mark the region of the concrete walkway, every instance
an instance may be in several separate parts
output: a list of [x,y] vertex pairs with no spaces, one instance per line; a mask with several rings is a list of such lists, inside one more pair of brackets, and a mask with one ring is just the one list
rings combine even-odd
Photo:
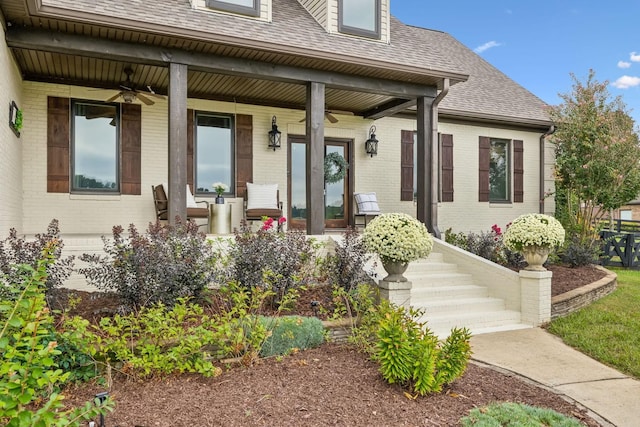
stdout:
[[474,336],[471,341],[474,360],[511,371],[569,397],[595,414],[595,418],[605,426],[628,427],[640,427],[640,382],[592,359],[566,345],[558,338],[539,328],[531,328],[511,331],[490,333]]

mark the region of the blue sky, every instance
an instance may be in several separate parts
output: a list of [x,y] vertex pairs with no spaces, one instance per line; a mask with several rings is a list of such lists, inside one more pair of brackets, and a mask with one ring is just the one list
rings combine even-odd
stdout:
[[571,72],[581,81],[585,81],[590,69],[594,69],[598,81],[610,81],[609,91],[612,96],[621,96],[636,122],[640,126],[640,1],[634,0],[548,0],[526,1],[519,0],[459,1],[391,0],[391,12],[404,23],[447,32],[480,55],[499,70],[549,104],[560,103],[559,93],[570,93],[572,85]]

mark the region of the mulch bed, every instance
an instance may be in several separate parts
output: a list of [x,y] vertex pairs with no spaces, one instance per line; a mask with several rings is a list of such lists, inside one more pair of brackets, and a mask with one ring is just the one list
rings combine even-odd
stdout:
[[[597,422],[587,416],[585,411],[556,394],[515,376],[472,363],[464,375],[439,394],[415,399],[408,398],[400,387],[386,384],[379,374],[375,363],[349,346],[328,343],[287,357],[261,360],[254,366],[225,366],[222,376],[209,379],[193,375],[184,375],[140,382],[117,376],[113,377],[110,393],[116,402],[116,410],[105,418],[108,426],[155,426],[440,426],[455,426],[470,409],[498,401],[509,401],[544,407],[578,418],[587,426],[599,426]],[[599,279],[602,275],[600,270],[589,268],[572,269],[553,267],[552,289],[554,295]],[[103,295],[78,292],[81,299],[74,311],[89,317],[99,317],[104,314],[106,300]],[[79,405],[105,389],[92,384],[84,384],[65,391],[68,404]],[[308,292],[301,297],[299,310],[314,314],[309,302],[313,300],[325,301],[331,295]],[[62,306],[65,298],[61,296],[54,302]]]

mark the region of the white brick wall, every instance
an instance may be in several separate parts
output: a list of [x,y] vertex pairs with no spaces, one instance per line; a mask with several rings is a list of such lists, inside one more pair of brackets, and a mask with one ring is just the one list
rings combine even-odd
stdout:
[[[33,122],[33,118],[30,111],[24,104],[22,96],[22,80],[18,69],[14,62],[13,56],[6,44],[3,28],[0,24],[0,30],[3,34],[0,38],[0,170],[3,182],[0,186],[0,238],[7,237],[10,228],[14,228],[21,234],[23,230],[22,221],[22,147],[31,131],[30,127]],[[13,100],[23,112],[23,121],[22,138],[18,138],[9,126],[8,122],[9,112],[9,105]]]
[[[24,82],[23,105],[28,114],[24,136],[19,141],[23,149],[22,184],[25,196],[23,203],[23,229],[26,234],[41,232],[52,218],[58,218],[63,234],[110,234],[112,226],[117,224],[126,226],[131,222],[143,230],[154,217],[154,212],[151,186],[168,180],[167,125],[167,101],[160,100],[153,106],[142,106],[142,196],[86,196],[46,193],[46,109],[47,95],[100,100],[107,99],[113,92],[42,83]],[[454,134],[454,203],[440,203],[439,222],[441,232],[450,226],[456,231],[475,231],[488,230],[494,223],[503,226],[522,213],[538,211],[539,178],[539,133],[442,123],[439,131]],[[354,192],[376,191],[383,212],[402,212],[415,215],[416,209],[414,202],[400,202],[400,131],[415,129],[415,120],[386,118],[374,122],[353,116],[338,116],[339,122],[334,125],[325,120],[325,135],[329,137],[353,139],[354,162],[350,170],[356,173]],[[305,116],[303,111],[190,99],[187,107],[199,110],[237,114],[253,115],[253,180],[259,183],[277,183],[286,212],[288,208],[287,191],[287,135],[304,135],[306,125],[299,121]],[[525,203],[501,205],[478,202],[478,137],[482,136],[523,140],[525,161]],[[277,115],[277,124],[282,133],[283,147],[275,152],[267,147],[267,137],[273,115]],[[377,127],[376,135],[379,141],[378,155],[371,158],[365,153],[364,144],[372,123]],[[233,206],[233,226],[238,226],[242,215],[242,199],[227,199]]]

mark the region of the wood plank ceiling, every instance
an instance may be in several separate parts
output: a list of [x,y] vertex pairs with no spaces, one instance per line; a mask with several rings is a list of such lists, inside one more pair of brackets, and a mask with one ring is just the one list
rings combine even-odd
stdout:
[[[10,24],[66,33],[70,33],[103,38],[125,42],[182,49],[186,51],[218,55],[335,72],[352,75],[393,80],[407,80],[407,75],[394,71],[304,57],[247,49],[147,33],[108,28],[71,22],[29,17],[17,4],[22,2],[14,0],[7,0],[3,6],[5,17]],[[126,78],[124,68],[133,68],[132,80],[137,89],[144,89],[149,86],[159,94],[166,94],[168,87],[168,68],[149,65],[125,63],[107,59],[93,58],[27,49],[14,48],[13,52],[24,79],[115,90]],[[202,72],[193,70],[188,72],[188,97],[195,98],[232,101],[289,108],[305,109],[305,85]],[[352,112],[358,115],[392,99],[388,96],[327,88],[326,95],[326,109]],[[416,74],[412,79],[412,83],[430,85],[438,84],[432,77]]]

